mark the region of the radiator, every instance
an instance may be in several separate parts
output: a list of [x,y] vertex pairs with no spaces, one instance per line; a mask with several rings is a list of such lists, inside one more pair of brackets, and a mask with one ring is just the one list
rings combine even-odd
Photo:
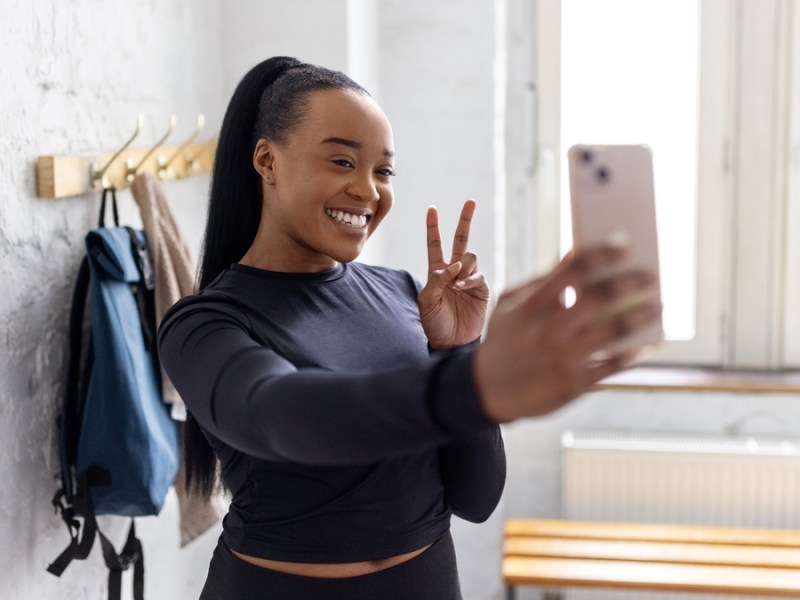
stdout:
[[[800,529],[800,438],[787,439],[656,433],[592,431],[568,431],[562,436],[563,482],[563,517],[567,519]],[[636,593],[612,591],[568,590],[564,596],[570,600],[632,600],[705,600],[731,598],[726,596],[666,593]]]

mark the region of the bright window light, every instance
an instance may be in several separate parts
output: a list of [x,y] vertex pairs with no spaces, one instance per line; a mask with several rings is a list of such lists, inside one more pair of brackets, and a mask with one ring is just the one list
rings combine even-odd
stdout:
[[[566,165],[566,150],[575,143],[621,144],[645,143],[653,150],[665,330],[668,339],[692,339],[695,331],[696,257],[696,216],[697,196],[699,0],[562,0],[561,97],[561,126],[562,162]],[[572,244],[567,168],[562,170],[562,252],[566,251]]]

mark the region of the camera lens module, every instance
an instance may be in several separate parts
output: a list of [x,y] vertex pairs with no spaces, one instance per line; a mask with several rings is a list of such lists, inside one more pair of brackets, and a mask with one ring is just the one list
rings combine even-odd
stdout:
[[608,168],[604,166],[600,166],[596,171],[596,176],[599,181],[603,182],[607,182],[610,177],[610,172]]

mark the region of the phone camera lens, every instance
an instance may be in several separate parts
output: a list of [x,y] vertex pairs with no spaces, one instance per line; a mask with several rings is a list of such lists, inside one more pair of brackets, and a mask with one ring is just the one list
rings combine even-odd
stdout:
[[596,170],[596,175],[598,180],[602,182],[607,182],[610,177],[610,172],[606,167],[602,166]]
[[582,162],[587,163],[591,162],[592,158],[592,154],[589,150],[584,150],[583,152],[582,150],[580,157]]

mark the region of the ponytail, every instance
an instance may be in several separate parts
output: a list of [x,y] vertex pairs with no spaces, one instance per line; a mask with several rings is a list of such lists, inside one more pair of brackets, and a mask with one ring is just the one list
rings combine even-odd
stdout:
[[261,216],[261,186],[260,177],[253,167],[252,158],[257,140],[253,139],[258,119],[258,109],[264,90],[289,69],[303,64],[292,58],[277,57],[268,59],[255,67],[241,80],[234,93],[224,117],[214,162],[207,221],[200,269],[199,288],[204,288],[226,268],[244,255],[255,237]]

